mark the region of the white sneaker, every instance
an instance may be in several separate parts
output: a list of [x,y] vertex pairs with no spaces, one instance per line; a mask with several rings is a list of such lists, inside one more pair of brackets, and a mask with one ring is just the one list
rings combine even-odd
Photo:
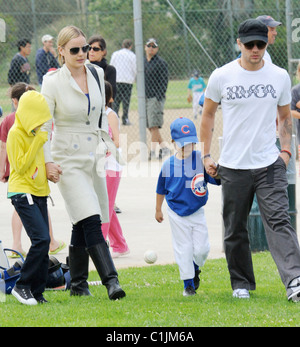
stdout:
[[28,305],[37,305],[37,301],[36,300],[33,296],[30,290],[31,289],[20,289],[15,286],[12,291],[11,294],[16,297],[17,300],[23,304]]
[[289,284],[289,285],[287,289],[288,300],[292,300],[294,302],[299,302],[300,300],[300,276],[296,278]]
[[111,254],[112,258],[118,258],[118,257],[126,255],[130,253],[130,252],[129,248],[127,251],[123,252],[113,252],[113,250]]
[[249,291],[246,289],[242,289],[238,288],[240,289],[235,289],[233,292],[233,296],[234,298],[245,299],[249,299],[250,297]]

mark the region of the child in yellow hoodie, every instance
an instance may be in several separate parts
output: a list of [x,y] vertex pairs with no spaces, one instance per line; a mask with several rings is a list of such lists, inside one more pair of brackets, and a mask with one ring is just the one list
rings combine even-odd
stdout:
[[7,152],[10,165],[10,174],[8,184],[8,196],[20,217],[24,227],[31,241],[31,246],[28,253],[22,268],[20,277],[11,293],[22,303],[30,305],[47,302],[43,296],[47,280],[49,256],[48,255],[50,241],[47,208],[47,197],[50,191],[46,174],[43,147],[48,137],[48,133],[40,130],[41,125],[42,125],[51,118],[50,110],[46,101],[42,95],[35,91],[26,91],[20,99],[19,104],[15,117],[15,122],[9,132],[7,140]]

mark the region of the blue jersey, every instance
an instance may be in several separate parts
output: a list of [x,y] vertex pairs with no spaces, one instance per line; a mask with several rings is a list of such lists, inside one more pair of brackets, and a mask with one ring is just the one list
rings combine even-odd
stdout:
[[192,214],[205,205],[208,199],[208,192],[207,183],[220,185],[220,180],[214,179],[207,174],[202,163],[200,151],[193,151],[189,157],[183,160],[179,160],[174,156],[172,156],[163,163],[161,171],[158,180],[156,192],[157,193],[165,196],[168,206],[176,213],[181,216],[187,216]]

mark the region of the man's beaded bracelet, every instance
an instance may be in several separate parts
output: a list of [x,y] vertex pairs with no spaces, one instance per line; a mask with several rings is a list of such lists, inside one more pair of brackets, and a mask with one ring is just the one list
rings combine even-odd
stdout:
[[281,149],[281,153],[287,153],[291,159],[292,156],[291,152],[287,150],[283,149],[282,151]]

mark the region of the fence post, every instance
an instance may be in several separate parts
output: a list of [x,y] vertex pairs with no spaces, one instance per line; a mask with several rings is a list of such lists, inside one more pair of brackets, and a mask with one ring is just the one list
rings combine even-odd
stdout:
[[135,43],[135,47],[137,62],[137,92],[138,102],[139,124],[140,143],[141,141],[140,149],[140,157],[141,161],[147,161],[147,146],[144,145],[147,143],[146,130],[146,109],[145,88],[144,65],[144,49],[142,21],[142,17],[141,0],[133,0],[134,26]]
[[[39,48],[38,40],[37,35],[37,31],[36,18],[35,1],[36,0],[31,0],[32,17],[33,19],[33,28],[34,34],[33,34],[35,42],[36,50]],[[32,39],[30,38],[29,38],[30,40]]]
[[292,82],[293,80],[292,61],[292,42],[291,23],[292,22],[291,18],[293,14],[293,13],[290,0],[286,0],[286,26],[287,44],[287,48],[288,68],[288,72]]
[[[188,39],[187,30],[185,26],[186,25],[183,25],[183,29],[185,46],[185,52],[187,64],[187,74],[189,77],[192,71],[191,69],[190,56],[189,46]],[[186,19],[185,10],[184,0],[181,0],[181,3],[182,17],[185,23],[186,23]]]

